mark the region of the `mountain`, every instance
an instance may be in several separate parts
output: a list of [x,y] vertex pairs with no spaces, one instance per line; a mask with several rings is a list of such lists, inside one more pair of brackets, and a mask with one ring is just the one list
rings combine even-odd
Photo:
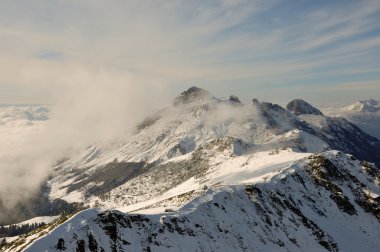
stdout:
[[367,251],[378,251],[380,247],[379,169],[375,167],[380,164],[380,141],[366,133],[345,119],[326,116],[307,102],[300,100],[291,101],[286,108],[267,102],[261,102],[254,98],[250,104],[243,104],[236,95],[225,99],[218,99],[205,90],[193,86],[175,98],[172,106],[158,111],[147,118],[137,126],[135,134],[130,137],[121,136],[118,142],[107,143],[91,146],[77,156],[63,160],[55,167],[43,193],[52,202],[59,200],[61,208],[53,209],[68,209],[63,217],[3,247],[3,251],[54,251],[58,250],[79,251],[288,251],[345,251],[363,248]]
[[[334,151],[330,151],[314,155],[310,155],[290,164],[277,166],[278,170],[257,180],[237,185],[216,185],[206,188],[189,191],[156,203],[153,207],[176,205],[179,201],[186,202],[178,209],[167,209],[159,213],[153,209],[147,209],[145,213],[123,212],[116,210],[101,210],[91,209],[83,211],[68,219],[62,225],[58,222],[39,232],[49,233],[28,246],[25,251],[59,251],[65,249],[69,251],[285,251],[355,251],[363,249],[367,251],[378,251],[380,244],[380,231],[379,227],[380,209],[379,170],[371,164],[357,160],[353,156]],[[23,245],[39,237],[38,233],[25,236]],[[5,251],[11,251],[17,247],[12,246]]]
[[374,100],[375,99],[371,99],[367,100],[359,101],[353,104],[346,107],[345,110],[359,112],[368,113],[380,111],[380,101]]
[[[380,141],[370,136],[343,118],[332,118],[318,114],[301,114],[297,116],[292,112],[278,105],[266,102],[261,102],[250,104],[242,104],[230,99],[221,100],[212,96],[206,91],[191,88],[175,99],[173,106],[157,112],[138,125],[136,134],[124,142],[102,146],[93,146],[79,156],[65,162],[55,168],[55,177],[49,181],[50,193],[50,199],[61,199],[71,202],[103,202],[99,197],[105,193],[120,194],[113,189],[137,178],[169,168],[170,160],[184,159],[200,148],[211,142],[221,139],[228,139],[233,143],[235,154],[239,155],[253,151],[289,148],[299,152],[318,152],[333,149],[352,154],[360,160],[367,160],[380,165]],[[191,167],[192,161],[186,165]]]
[[305,101],[300,99],[297,99],[292,101],[285,107],[289,110],[293,112],[293,114],[298,115],[304,114],[319,115],[323,115],[322,112],[315,108],[311,105]]
[[339,109],[339,108],[325,111],[327,114],[333,117],[342,117],[346,119],[355,125],[368,134],[377,138],[380,139],[380,102],[372,99],[364,101],[360,101],[353,104],[344,108]]

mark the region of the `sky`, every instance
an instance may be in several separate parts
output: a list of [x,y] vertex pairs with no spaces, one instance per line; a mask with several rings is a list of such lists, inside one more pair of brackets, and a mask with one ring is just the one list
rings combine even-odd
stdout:
[[[41,103],[53,104],[62,97],[62,92],[84,97],[92,95],[92,88],[99,94],[109,89],[118,90],[118,85],[123,86],[119,91],[128,93],[130,88],[143,99],[162,99],[171,98],[191,86],[198,86],[206,89],[217,96],[237,95],[243,100],[249,100],[253,98],[280,103],[284,103],[295,98],[303,98],[317,104],[334,103],[351,103],[357,100],[372,98],[380,99],[380,0],[322,0],[318,1],[296,0],[191,0],[161,1],[135,0],[80,0],[1,0],[0,5],[0,104]],[[144,93],[151,93],[147,98]],[[128,83],[126,89],[123,83]]]

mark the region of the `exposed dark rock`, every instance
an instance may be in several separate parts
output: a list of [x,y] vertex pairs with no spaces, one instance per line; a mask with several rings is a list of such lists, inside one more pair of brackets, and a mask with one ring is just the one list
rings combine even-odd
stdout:
[[183,92],[177,97],[175,98],[174,103],[176,105],[180,104],[184,104],[192,102],[198,100],[206,98],[210,98],[212,97],[210,93],[207,91],[203,89],[194,86]]
[[114,161],[106,165],[101,169],[99,169],[94,173],[75,183],[68,185],[67,192],[69,193],[84,187],[86,185],[91,183],[102,184],[91,186],[86,192],[86,196],[99,195],[106,193],[114,188],[143,173],[147,171],[144,167],[145,163],[141,162],[140,163],[126,162],[120,162]]
[[91,252],[97,252],[98,250],[98,244],[92,233],[91,232],[88,236],[88,247]]
[[324,157],[316,155],[311,157],[311,161],[309,164],[310,169],[310,173],[316,184],[323,187],[330,192],[330,198],[337,204],[338,208],[350,215],[357,215],[357,211],[348,198],[343,193],[339,186],[334,183],[335,182],[341,183],[347,180],[347,176],[338,169],[331,161]]
[[287,104],[286,108],[294,114],[297,115],[306,114],[319,115],[323,115],[322,112],[317,109],[305,101],[300,99],[296,99]]
[[60,251],[66,250],[65,244],[65,240],[63,238],[59,238],[61,239],[58,239],[57,244],[55,247],[57,250],[62,250]]
[[236,96],[234,95],[230,95],[229,97],[229,101],[233,103],[240,104],[241,104],[241,103],[240,99]]
[[256,105],[256,106],[260,104],[259,100],[255,98],[254,97],[251,101],[252,105]]
[[162,116],[158,113],[148,117],[142,121],[142,122],[137,125],[137,130],[140,131],[151,126],[155,124],[155,122],[159,120],[161,117]]
[[77,243],[76,252],[84,252],[86,251],[85,246],[85,241],[83,240],[78,240]]

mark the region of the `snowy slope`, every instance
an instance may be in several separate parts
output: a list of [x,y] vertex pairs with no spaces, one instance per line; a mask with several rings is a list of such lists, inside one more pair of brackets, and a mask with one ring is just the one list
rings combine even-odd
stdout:
[[380,101],[372,99],[367,100],[359,101],[351,105],[344,108],[340,111],[337,114],[346,118],[353,123],[369,134],[374,136],[380,140]]
[[[380,111],[379,106],[380,102],[373,101],[369,100],[370,101],[361,101],[344,108],[325,109],[325,113],[330,116],[335,117],[343,117],[360,128],[362,130],[368,134],[380,139]],[[376,102],[376,106],[370,104],[374,104]]]
[[[48,224],[54,221],[59,218],[60,218],[59,214],[58,216],[41,216],[37,217],[24,221],[20,223],[14,224],[16,227],[20,227],[24,225],[40,224],[40,225],[44,224]],[[0,242],[3,238],[5,242],[9,243],[19,238],[19,235],[15,236],[7,237],[1,237],[0,240]],[[2,227],[8,228],[9,226],[10,225],[6,225]]]
[[[296,153],[288,149],[276,152],[270,151],[256,153],[238,156],[232,152],[232,148],[228,148],[223,152],[216,155],[212,148],[220,148],[221,144],[217,145],[213,143],[194,153],[190,159],[184,162],[172,163],[155,168],[146,173],[141,176],[137,177],[101,196],[91,199],[92,202],[96,201],[97,205],[109,209],[117,208],[123,211],[132,211],[143,208],[147,201],[158,206],[165,205],[165,200],[174,196],[194,191],[194,196],[198,195],[197,190],[201,190],[205,187],[248,183],[265,179],[278,172],[279,167],[285,167],[293,161],[309,155],[309,153]],[[175,207],[179,207],[185,202],[181,201]],[[187,196],[191,199],[191,194]]]
[[[85,210],[27,246],[25,251],[54,251],[64,247],[68,251],[228,251],[310,251],[378,251],[380,247],[380,239],[379,170],[369,163],[359,161],[350,156],[334,150],[304,158],[291,164],[285,164],[278,167],[279,171],[265,180],[232,186],[212,186],[176,211],[151,214],[130,214],[117,211],[102,211],[94,209]],[[15,247],[8,247],[7,251],[17,251]]]
[[[17,226],[21,226],[27,224],[36,224],[45,223],[47,224],[52,222],[60,217],[59,215],[57,216],[41,216],[30,219],[19,223],[15,224]],[[5,226],[3,227],[8,227],[9,225]]]
[[[142,186],[156,176],[161,170],[178,172],[177,166],[188,167],[194,152],[218,139],[233,139],[234,143],[233,148],[236,155],[252,152],[290,148],[297,152],[305,152],[314,153],[331,149],[335,149],[352,154],[358,158],[380,163],[380,141],[366,134],[346,120],[324,116],[309,104],[304,101],[300,102],[291,102],[289,108],[296,108],[298,116],[292,112],[275,104],[257,101],[251,104],[243,104],[235,97],[224,99],[219,99],[214,97],[206,91],[196,88],[191,88],[176,98],[173,106],[159,111],[148,118],[137,127],[136,134],[126,139],[121,138],[119,142],[92,146],[78,156],[72,158],[56,167],[53,179],[49,181],[51,199],[61,199],[71,202],[84,202],[94,204],[98,197],[115,190],[115,194],[109,197],[117,197],[123,189],[116,189],[121,186],[125,188],[134,187],[134,183]],[[141,197],[132,192],[126,194],[129,203],[140,201]],[[189,169],[183,172],[185,179],[192,176],[193,170]],[[153,194],[141,193],[146,197],[157,196],[157,191],[153,189]],[[184,181],[176,179],[169,187],[173,186]],[[161,192],[169,188],[162,188]]]
[[380,101],[375,100],[373,99],[369,99],[371,100],[367,100],[359,101],[355,103],[344,108],[345,110],[350,111],[357,112],[370,113],[380,111]]

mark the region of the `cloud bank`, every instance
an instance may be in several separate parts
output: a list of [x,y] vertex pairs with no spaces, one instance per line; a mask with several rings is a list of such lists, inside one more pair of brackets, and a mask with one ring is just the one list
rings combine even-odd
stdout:
[[[18,203],[26,200],[38,193],[42,183],[46,181],[51,174],[52,168],[60,159],[77,154],[90,145],[113,141],[122,138],[128,138],[129,134],[135,130],[136,124],[157,107],[165,97],[160,92],[158,86],[142,83],[131,75],[118,76],[99,70],[77,69],[70,71],[70,75],[65,77],[64,73],[56,80],[57,84],[52,92],[54,99],[54,104],[49,107],[49,121],[36,120],[32,115],[38,114],[35,108],[30,118],[16,115],[21,112],[9,111],[15,114],[14,120],[0,126],[0,136],[4,140],[0,149],[0,205],[10,210]],[[26,107],[19,110],[26,114],[31,109]],[[11,137],[5,137],[11,133]],[[5,120],[9,120],[4,116]]]

